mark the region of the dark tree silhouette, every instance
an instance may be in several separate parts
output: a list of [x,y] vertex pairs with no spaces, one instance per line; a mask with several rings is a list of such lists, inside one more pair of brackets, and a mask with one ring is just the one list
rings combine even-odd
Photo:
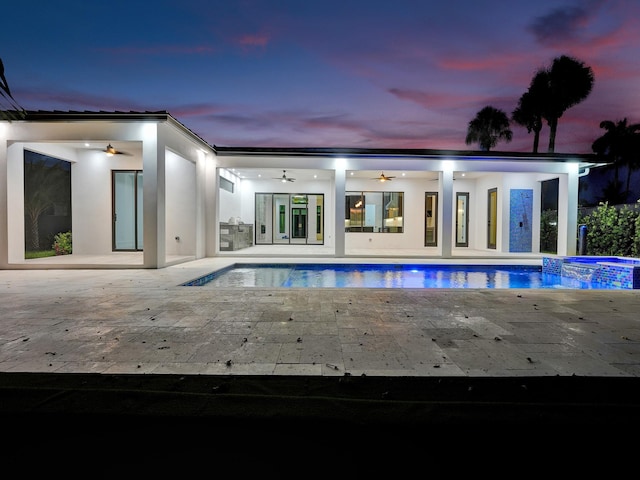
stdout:
[[509,119],[505,112],[491,106],[486,106],[477,113],[475,118],[469,122],[467,133],[465,141],[467,145],[474,143],[478,143],[481,150],[488,151],[495,147],[500,139],[510,143],[513,135],[509,127]]
[[27,236],[30,240],[30,248],[35,251],[40,249],[40,233],[39,222],[41,215],[58,202],[69,202],[70,194],[70,177],[62,159],[53,163],[44,159],[25,161],[24,169],[24,208],[27,221]]
[[630,189],[631,172],[640,166],[640,123],[632,124],[627,124],[627,118],[616,122],[608,120],[602,121],[600,125],[606,132],[600,137],[595,140],[592,145],[592,151],[599,156],[608,159],[613,162],[614,170],[614,178],[608,187],[609,193],[622,185],[619,179],[619,167],[624,164],[627,168],[626,186],[625,190],[624,201],[628,200]]
[[[15,100],[12,94],[6,78],[4,65],[1,58],[0,60],[0,119],[8,120],[12,120],[24,118],[26,112],[24,110]],[[7,105],[2,105],[6,101]],[[5,106],[10,107],[6,110]]]
[[548,77],[548,90],[546,94],[543,117],[547,120],[550,130],[548,152],[554,152],[558,121],[567,109],[585,100],[591,92],[594,82],[594,75],[591,68],[575,58],[564,55],[554,59],[551,66],[547,71]]
[[545,104],[548,97],[548,72],[542,68],[535,74],[527,91],[520,97],[517,108],[512,112],[512,120],[516,123],[526,128],[528,133],[534,132],[533,153],[538,153],[540,132],[543,125],[543,114],[545,110]]

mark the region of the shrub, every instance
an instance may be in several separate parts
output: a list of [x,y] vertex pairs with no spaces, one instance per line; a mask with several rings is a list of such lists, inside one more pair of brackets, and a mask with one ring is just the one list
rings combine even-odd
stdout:
[[640,217],[636,210],[625,205],[620,208],[616,208],[605,203],[600,203],[597,209],[580,219],[580,223],[587,226],[587,255],[602,256],[637,256],[640,248],[640,229]]
[[55,235],[53,244],[52,246],[57,256],[58,255],[64,255],[72,253],[72,235],[70,231],[62,233],[62,232]]
[[635,233],[633,242],[632,253],[633,257],[640,257],[640,214],[636,217],[635,224]]

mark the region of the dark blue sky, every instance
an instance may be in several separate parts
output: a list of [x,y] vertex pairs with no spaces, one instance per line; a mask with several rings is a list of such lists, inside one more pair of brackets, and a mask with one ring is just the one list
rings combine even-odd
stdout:
[[[630,123],[640,123],[640,0],[488,0],[414,1],[344,0],[302,1],[202,0],[34,1],[4,3],[0,53],[14,98],[26,109],[133,111],[166,110],[211,144],[229,146],[299,146],[470,149],[464,142],[468,122],[487,104],[501,109],[510,115],[535,72],[563,54],[577,58],[594,69],[596,85],[587,100],[567,111],[559,122],[556,152],[591,153],[591,143],[601,134],[600,121],[627,118]],[[531,151],[533,137],[515,125],[513,142],[499,144],[497,150]],[[540,151],[547,151],[548,127],[543,128]]]

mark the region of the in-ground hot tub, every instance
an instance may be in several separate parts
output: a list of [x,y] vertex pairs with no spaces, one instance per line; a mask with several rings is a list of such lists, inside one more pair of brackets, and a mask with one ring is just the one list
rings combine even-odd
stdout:
[[543,257],[542,272],[572,278],[604,284],[617,288],[628,289],[640,289],[640,258],[605,256],[569,256],[567,257]]

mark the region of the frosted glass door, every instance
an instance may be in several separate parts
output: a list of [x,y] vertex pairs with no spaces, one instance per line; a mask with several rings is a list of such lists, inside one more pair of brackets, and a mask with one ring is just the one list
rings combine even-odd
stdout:
[[469,193],[465,192],[466,193],[457,193],[456,198],[456,240],[455,247],[468,247],[468,233]]
[[488,216],[487,239],[487,248],[492,249],[496,249],[497,243],[497,189],[493,188],[488,191]]
[[130,251],[143,250],[142,184],[142,171],[113,171],[113,250]]

